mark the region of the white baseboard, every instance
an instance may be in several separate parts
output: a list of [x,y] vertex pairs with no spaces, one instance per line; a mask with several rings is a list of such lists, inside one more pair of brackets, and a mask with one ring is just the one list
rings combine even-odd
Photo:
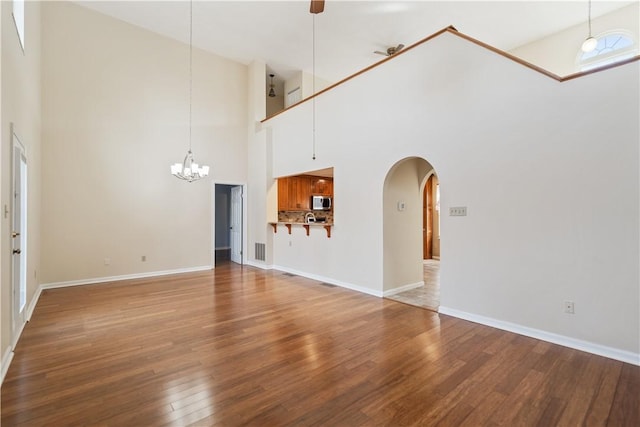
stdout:
[[27,323],[27,321],[25,321],[19,328],[14,336],[12,337],[11,348],[12,352],[15,349],[23,331]]
[[577,339],[512,323],[446,307],[440,305],[439,313],[481,324],[503,330],[549,342],[570,348],[598,355],[612,359],[635,365],[640,366],[640,354],[614,348]]
[[249,260],[245,260],[245,265],[247,265],[261,269],[266,270],[270,270],[274,268],[273,265],[269,265],[265,263],[257,261]]
[[42,292],[42,285],[39,285],[32,299],[27,308],[26,317],[26,322],[29,322],[32,316],[33,312],[40,297]]
[[0,385],[2,384],[4,380],[9,367],[14,355],[14,354],[11,347],[8,347],[5,351],[2,357],[2,359],[0,363]]
[[26,325],[30,320],[34,310],[42,291],[42,287],[39,285],[31,301],[26,309],[25,316],[25,322],[20,327],[16,334],[12,337],[12,341],[10,346],[5,352],[0,363],[1,367],[0,371],[0,386],[3,382],[14,355],[14,351]]
[[171,270],[158,271],[142,273],[105,277],[58,282],[44,284],[40,285],[42,289],[50,289],[73,286],[77,286],[111,282],[152,277],[176,274],[212,270],[214,267],[210,265],[206,266],[193,267]]
[[420,281],[412,284],[408,284],[400,287],[388,290],[383,292],[383,296],[385,297],[397,294],[398,293],[406,291],[424,286],[424,281]]
[[348,283],[325,277],[318,275],[312,274],[305,272],[299,271],[285,267],[275,265],[271,267],[274,269],[318,281],[338,286],[374,296],[379,297],[383,297],[383,292],[371,289]]

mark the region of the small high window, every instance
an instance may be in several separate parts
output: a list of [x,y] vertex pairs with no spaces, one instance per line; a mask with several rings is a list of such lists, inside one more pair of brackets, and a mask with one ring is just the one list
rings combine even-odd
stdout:
[[595,49],[590,52],[581,52],[578,56],[578,65],[580,71],[586,71],[598,67],[618,62],[633,57],[638,53],[637,44],[629,34],[617,31],[603,34],[597,37],[598,43]]
[[12,0],[12,13],[22,50],[24,51],[25,41],[25,0]]

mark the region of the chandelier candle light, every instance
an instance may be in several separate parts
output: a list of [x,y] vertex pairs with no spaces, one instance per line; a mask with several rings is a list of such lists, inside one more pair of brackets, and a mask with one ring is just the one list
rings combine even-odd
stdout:
[[193,2],[190,0],[190,7],[189,41],[189,149],[182,163],[176,163],[171,166],[171,173],[178,178],[190,182],[198,180],[205,177],[209,174],[209,166],[201,166],[195,163],[191,147],[192,139],[192,67],[192,49],[193,51],[192,36],[193,17],[192,8]]

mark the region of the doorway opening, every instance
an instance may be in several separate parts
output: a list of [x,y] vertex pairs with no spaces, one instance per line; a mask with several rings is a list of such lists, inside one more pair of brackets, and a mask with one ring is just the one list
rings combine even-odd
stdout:
[[391,168],[385,180],[383,200],[384,208],[383,214],[384,258],[384,297],[401,302],[437,311],[440,303],[440,225],[439,186],[438,177],[432,165],[423,158],[411,157],[400,161]]
[[13,192],[12,207],[12,290],[13,294],[12,315],[12,323],[14,342],[18,338],[26,321],[26,316],[27,264],[27,161],[24,147],[20,141],[12,126],[13,153],[12,160],[12,188]]
[[214,207],[214,266],[230,262],[232,262],[243,265],[243,242],[244,238],[243,225],[243,185],[223,184],[215,184]]

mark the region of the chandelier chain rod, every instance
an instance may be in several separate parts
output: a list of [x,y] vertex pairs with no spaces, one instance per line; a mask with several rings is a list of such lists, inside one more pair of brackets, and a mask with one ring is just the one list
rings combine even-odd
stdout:
[[312,104],[312,146],[313,144],[312,160],[316,160],[316,68],[315,64],[316,60],[316,31],[315,24],[316,14],[312,14],[312,56],[312,69],[313,73],[312,88],[312,97],[313,95]]
[[176,163],[170,166],[172,175],[180,179],[188,182],[192,182],[208,176],[210,168],[205,165],[198,165],[194,160],[192,152],[192,122],[193,104],[192,100],[193,96],[193,0],[189,0],[189,5],[189,91],[189,127],[188,131],[189,145],[189,149],[182,163]]
[[588,21],[589,33],[589,37],[592,37],[591,16],[591,12],[592,2],[593,1],[589,0],[588,5]]
[[192,61],[193,41],[192,43],[193,35],[193,0],[190,0],[190,14],[189,37],[189,150],[191,153],[192,147],[192,86],[193,74],[192,65],[193,59]]

